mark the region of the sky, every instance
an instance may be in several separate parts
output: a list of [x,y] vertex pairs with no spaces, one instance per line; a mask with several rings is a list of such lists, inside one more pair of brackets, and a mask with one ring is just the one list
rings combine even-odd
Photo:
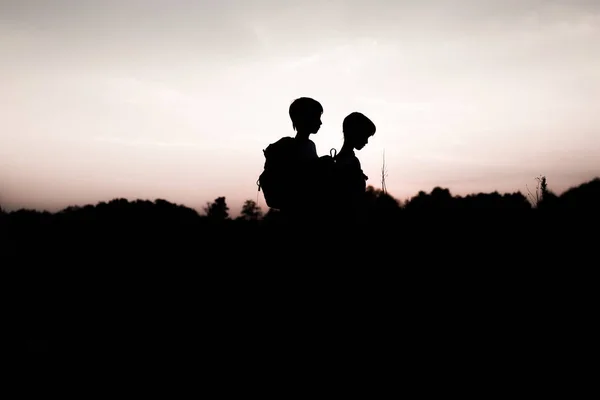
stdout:
[[594,0],[317,0],[0,0],[0,204],[5,209],[32,208],[54,212],[70,205],[95,204],[117,198],[153,200],[159,198],[202,211],[204,205],[223,195],[235,216],[247,198],[268,209],[256,183],[264,163],[263,148],[283,136],[295,135],[287,111],[293,99],[304,96],[315,98],[324,106],[321,131],[312,136],[320,156],[342,147],[342,118],[356,110],[368,115],[378,128],[366,147],[357,153],[370,184],[381,189],[381,172],[385,154],[386,188],[399,201],[440,185],[455,195],[494,191],[527,193],[539,175],[546,175],[549,188],[558,193],[600,175],[600,1]]

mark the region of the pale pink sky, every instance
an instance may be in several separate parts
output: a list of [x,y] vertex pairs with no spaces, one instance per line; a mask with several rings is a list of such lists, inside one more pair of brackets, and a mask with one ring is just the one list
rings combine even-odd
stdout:
[[[359,110],[372,118],[379,130],[366,148],[357,153],[371,184],[378,187],[384,149],[388,173],[386,185],[390,193],[401,200],[440,185],[455,194],[525,191],[541,173],[547,176],[550,188],[558,192],[600,175],[600,1],[557,0],[283,1],[221,0],[217,1],[151,0],[0,0],[0,205],[8,209],[24,207],[56,211],[69,205],[94,204],[120,197],[132,200],[161,198],[201,210],[205,203],[223,195],[235,216],[245,199],[257,199],[256,181],[264,163],[262,149],[280,137],[293,134],[287,108],[294,97],[311,96],[324,104],[323,127],[313,138],[321,155],[341,146],[341,122],[348,113]],[[258,204],[266,208],[261,194]]]

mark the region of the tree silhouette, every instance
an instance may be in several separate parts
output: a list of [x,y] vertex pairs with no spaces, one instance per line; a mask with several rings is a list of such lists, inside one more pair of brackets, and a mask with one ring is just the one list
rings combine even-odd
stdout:
[[592,212],[596,213],[600,212],[600,178],[595,178],[595,179],[570,188],[559,197],[557,202],[562,209],[574,211],[576,210],[580,212]]
[[381,190],[384,192],[382,193],[387,193],[386,180],[388,173],[385,162],[385,149],[383,152],[383,162],[381,172]]
[[534,208],[542,210],[547,210],[559,206],[560,200],[559,196],[553,193],[548,187],[547,179],[544,175],[536,178],[537,184],[534,192],[529,191],[528,196]]
[[535,178],[536,182],[536,186],[533,193],[532,193],[527,186],[528,196],[533,206],[537,208],[540,204],[543,201],[544,197],[548,195],[547,181],[545,176],[540,176]]
[[401,205],[400,201],[393,197],[384,189],[377,189],[370,185],[366,189],[366,197],[367,215],[370,221],[378,224],[384,221],[388,223],[395,223],[395,218],[398,216],[401,209]]
[[213,203],[207,202],[207,204],[204,208],[204,212],[209,219],[217,221],[223,221],[229,219],[229,208],[226,203],[226,197],[217,197]]
[[254,221],[261,219],[263,215],[262,211],[255,201],[249,199],[244,202],[241,212],[241,216],[240,218],[245,220]]
[[409,200],[405,205],[405,209],[413,211],[436,211],[447,210],[456,205],[457,198],[453,197],[449,190],[441,187],[435,187],[429,195],[423,191],[419,191],[417,195],[409,199]]

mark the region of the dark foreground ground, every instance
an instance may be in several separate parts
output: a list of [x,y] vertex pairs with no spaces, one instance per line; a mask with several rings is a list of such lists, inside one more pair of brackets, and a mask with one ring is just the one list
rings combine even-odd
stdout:
[[4,224],[3,269],[6,273],[10,315],[18,334],[9,347],[28,357],[136,357],[181,356],[193,354],[197,362],[211,362],[217,368],[234,365],[249,367],[258,360],[269,360],[270,365],[315,357],[350,362],[359,358],[380,357],[389,360],[448,360],[458,357],[508,357],[517,351],[537,358],[559,357],[568,342],[573,350],[584,343],[597,316],[591,305],[597,300],[598,236],[597,219],[588,216],[492,215],[447,216],[429,214],[354,229],[336,229],[325,224],[314,230],[293,231],[283,226],[236,223],[195,225],[178,222],[138,226],[78,222]]

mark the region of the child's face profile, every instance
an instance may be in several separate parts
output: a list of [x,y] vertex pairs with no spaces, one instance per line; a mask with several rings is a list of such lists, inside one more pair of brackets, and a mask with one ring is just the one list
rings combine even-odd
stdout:
[[316,114],[309,117],[308,116],[304,122],[306,129],[309,133],[314,134],[318,132],[322,123],[321,120],[321,116],[320,114]]
[[362,133],[358,135],[357,134],[357,138],[354,144],[354,148],[357,150],[360,150],[365,147],[368,142],[369,138],[371,135],[367,133]]

